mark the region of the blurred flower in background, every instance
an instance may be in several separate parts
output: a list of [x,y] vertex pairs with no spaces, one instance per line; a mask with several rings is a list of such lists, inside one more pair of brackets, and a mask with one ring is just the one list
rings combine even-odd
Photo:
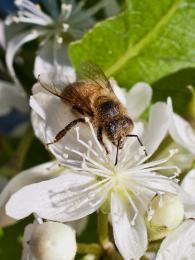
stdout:
[[[44,1],[40,3],[45,11],[42,11],[41,6],[28,0],[14,0],[15,8],[15,14],[9,14],[4,22],[0,22],[0,43],[5,53],[5,59],[9,75],[14,83],[1,81],[0,84],[0,120],[2,127],[0,129],[3,134],[12,132],[17,133],[23,133],[26,125],[26,121],[29,119],[28,112],[29,111],[27,94],[25,90],[31,86],[23,86],[16,73],[14,67],[14,57],[24,44],[39,38],[39,45],[34,62],[34,74],[36,78],[40,73],[55,72],[57,76],[66,77],[70,74],[74,74],[74,70],[71,68],[67,53],[67,47],[69,43],[81,37],[83,33],[93,25],[96,20],[93,16],[99,11],[107,7],[111,0],[100,1],[90,7],[85,8],[85,1],[78,2],[74,1],[62,1],[59,7],[57,0],[53,1]],[[114,7],[109,9],[109,15],[120,10],[118,6],[115,2]],[[13,129],[18,125],[20,130]]]
[[36,55],[34,66],[34,74],[36,77],[41,73],[51,71],[49,70],[56,71],[64,67],[71,66],[67,54],[67,47],[70,42],[81,37],[85,30],[89,29],[95,22],[94,14],[109,4],[110,0],[105,1],[101,0],[94,5],[88,8],[84,8],[85,2],[83,1],[78,2],[74,1],[61,1],[60,8],[56,0],[42,3],[46,10],[46,12],[42,10],[40,5],[35,4],[28,0],[16,0],[15,4],[19,10],[16,14],[8,16],[5,22],[9,26],[13,26],[13,24],[25,24],[25,27],[20,34],[11,39],[8,44],[6,57],[7,65],[11,75],[16,81],[16,76],[13,67],[13,60],[16,53],[21,47],[24,44],[37,38],[40,38],[40,41],[38,51]]

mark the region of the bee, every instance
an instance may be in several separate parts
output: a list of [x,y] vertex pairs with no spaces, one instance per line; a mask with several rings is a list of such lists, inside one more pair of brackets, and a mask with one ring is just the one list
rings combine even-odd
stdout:
[[[102,70],[94,63],[90,61],[86,61],[81,64],[81,68],[79,74],[82,79],[68,85],[62,90],[58,89],[57,86],[46,84],[46,85],[41,82],[40,77],[38,77],[40,85],[48,91],[61,99],[63,103],[68,104],[78,116],[78,118],[74,120],[67,125],[58,133],[57,133],[52,142],[47,143],[47,146],[56,143],[66,135],[66,133],[79,123],[86,123],[85,117],[88,117],[97,133],[97,139],[104,148],[108,155],[109,152],[103,139],[103,134],[108,138],[117,149],[116,155],[115,166],[117,163],[119,149],[123,148],[126,138],[131,137],[137,138],[137,140],[142,147],[143,145],[138,135],[131,134],[134,126],[133,120],[128,115],[127,109],[119,100],[113,90],[109,81]],[[145,153],[147,156],[146,150]]]

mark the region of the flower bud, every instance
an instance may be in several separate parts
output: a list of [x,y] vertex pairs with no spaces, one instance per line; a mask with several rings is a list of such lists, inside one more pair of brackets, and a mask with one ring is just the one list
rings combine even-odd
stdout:
[[180,225],[183,219],[184,215],[184,209],[183,205],[179,199],[178,196],[168,194],[160,196],[156,196],[152,201],[151,206],[151,214],[146,221],[147,223],[148,230],[149,234],[149,240],[157,240],[162,238],[169,234],[169,233]]
[[30,241],[30,248],[32,253],[37,260],[71,260],[75,258],[77,248],[76,245],[76,238],[75,231],[69,226],[61,223],[53,222],[46,222],[36,227],[33,232]]

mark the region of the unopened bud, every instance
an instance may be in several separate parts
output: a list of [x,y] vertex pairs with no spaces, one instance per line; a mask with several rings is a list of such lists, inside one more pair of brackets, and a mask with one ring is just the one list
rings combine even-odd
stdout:
[[37,260],[71,260],[75,258],[77,248],[76,245],[76,238],[75,231],[69,226],[61,223],[53,222],[47,222],[37,226],[34,230],[31,237],[29,245],[32,253]]
[[178,196],[167,194],[165,195],[157,196],[152,200],[151,207],[152,215],[148,216],[151,218],[146,220],[149,233],[149,239],[152,240],[157,240],[162,238],[168,235],[169,233],[180,225],[183,219],[184,215],[184,209],[183,205],[179,199]]

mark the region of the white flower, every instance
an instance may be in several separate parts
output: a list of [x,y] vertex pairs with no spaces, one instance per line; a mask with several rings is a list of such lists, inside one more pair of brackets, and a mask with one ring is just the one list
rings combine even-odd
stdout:
[[194,155],[195,155],[195,131],[192,127],[187,121],[177,114],[173,112],[172,103],[170,98],[168,99],[168,103],[170,110],[170,127],[169,131],[171,136],[175,142],[183,147],[187,150]]
[[175,259],[182,260],[195,260],[195,220],[194,222],[195,214],[195,188],[194,190],[195,184],[195,169],[192,169],[185,177],[181,184],[181,192],[180,197],[183,203],[185,211],[185,216],[186,220],[175,230],[168,235],[163,241],[161,245],[157,255],[156,260],[168,260],[166,259],[175,260]]
[[[145,252],[147,245],[147,233],[144,221],[144,215],[152,198],[157,194],[162,194],[166,193],[177,194],[178,187],[173,178],[179,173],[178,168],[174,166],[164,167],[162,164],[171,158],[174,152],[170,150],[170,155],[165,158],[155,161],[148,161],[159,145],[167,133],[169,125],[169,119],[167,105],[163,103],[157,103],[151,109],[149,121],[145,128],[141,122],[135,123],[135,132],[139,135],[146,147],[148,154],[147,158],[140,149],[140,146],[136,140],[127,140],[124,147],[119,153],[118,165],[114,165],[116,153],[116,149],[107,141],[110,154],[106,155],[102,147],[98,141],[92,125],[86,117],[86,125],[81,126],[71,130],[59,143],[50,146],[50,150],[56,157],[60,163],[68,168],[67,172],[54,179],[26,186],[14,194],[8,202],[6,206],[6,211],[9,216],[18,219],[24,218],[32,213],[38,214],[38,216],[48,219],[62,222],[75,220],[88,215],[95,211],[102,206],[107,199],[110,199],[111,215],[115,241],[118,248],[125,260],[134,259],[139,259]],[[40,85],[35,85],[34,90],[34,94],[31,100],[31,105],[35,111],[34,115],[38,114],[37,121],[37,135],[45,142],[52,140],[55,135],[75,117],[67,106],[58,98],[43,91],[40,91]],[[151,96],[151,90],[146,84],[142,83],[135,86],[129,93],[127,102],[132,116],[134,111],[137,116],[136,106],[133,105],[138,101],[137,107],[142,106],[141,113],[145,108],[139,95],[144,93],[145,97],[144,101],[148,102],[147,95]],[[172,174],[169,178],[157,173],[158,170],[168,170],[172,170]],[[125,98],[122,92],[117,88],[119,98],[124,102]],[[131,93],[135,93],[139,96],[133,95],[134,99],[131,100]]]
[[162,243],[156,257],[156,260],[176,260],[174,259],[181,260],[194,260],[195,258],[195,221],[193,220],[187,220],[183,222],[183,224],[169,235],[167,237]]
[[53,222],[37,223],[37,221],[33,221],[35,222],[26,226],[23,238],[23,251],[22,260],[51,260],[55,259],[60,260],[73,260],[76,254],[77,247],[76,244],[76,234],[74,230],[69,226],[61,223]]
[[100,1],[88,9],[83,9],[84,2],[77,3],[76,1],[62,1],[61,5],[59,10],[56,0],[45,3],[46,8],[50,14],[50,15],[42,11],[39,5],[35,4],[28,0],[16,0],[15,3],[19,10],[16,15],[11,15],[7,17],[6,24],[9,25],[14,23],[18,24],[19,23],[26,24],[29,26],[22,29],[24,30],[10,40],[7,46],[6,60],[9,71],[17,83],[18,81],[14,71],[13,64],[14,57],[18,50],[26,43],[40,37],[42,39],[38,53],[35,59],[34,72],[35,76],[49,70],[55,71],[62,67],[66,67],[70,65],[67,54],[67,47],[70,42],[80,37],[83,31],[93,25],[94,21],[92,17],[95,13],[106,5],[109,1]]

